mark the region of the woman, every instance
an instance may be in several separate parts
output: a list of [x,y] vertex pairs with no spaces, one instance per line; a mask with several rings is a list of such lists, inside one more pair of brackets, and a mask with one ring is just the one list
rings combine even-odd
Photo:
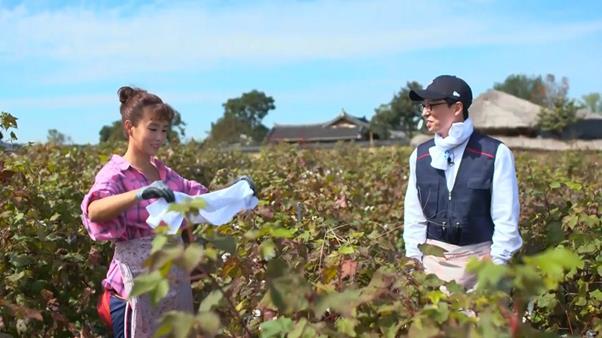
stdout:
[[169,273],[170,292],[158,307],[151,306],[148,297],[139,297],[127,303],[128,295],[133,283],[133,278],[143,270],[143,262],[150,252],[153,231],[146,222],[148,215],[145,207],[158,198],[163,198],[168,202],[174,202],[174,191],[195,195],[206,193],[207,189],[197,182],[183,178],[155,157],[156,153],[166,140],[175,111],[157,96],[141,89],[122,86],[118,91],[123,129],[128,141],[128,148],[123,156],[113,155],[109,162],[104,165],[95,178],[95,182],[81,204],[83,224],[93,240],[109,240],[115,242],[115,253],[103,284],[105,291],[99,306],[99,315],[112,327],[115,337],[141,337],[152,336],[156,319],[165,311],[175,310],[192,312],[192,299],[189,277],[184,271],[175,268]]

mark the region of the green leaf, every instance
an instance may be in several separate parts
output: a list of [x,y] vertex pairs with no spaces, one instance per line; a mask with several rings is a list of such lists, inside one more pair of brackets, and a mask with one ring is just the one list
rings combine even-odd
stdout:
[[344,246],[339,248],[338,251],[341,254],[353,254],[355,251],[354,247],[347,245],[349,246]]
[[192,243],[185,249],[181,258],[181,262],[182,266],[187,272],[191,272],[201,261],[203,256],[203,250],[202,246],[197,243]]
[[170,311],[162,316],[159,322],[159,326],[157,330],[153,336],[155,338],[163,337],[168,335],[175,338],[187,338],[192,330],[194,326],[195,322],[195,317],[191,314],[183,312]]
[[261,332],[260,337],[262,338],[281,337],[285,337],[287,333],[293,329],[293,322],[290,318],[284,317],[279,317],[278,319],[274,320],[267,321],[260,324],[260,328]]
[[262,258],[267,261],[275,257],[276,255],[276,250],[275,245],[271,239],[267,239],[262,242],[259,247]]
[[33,263],[35,259],[28,255],[24,254],[20,255],[11,257],[10,261],[15,267],[19,268],[27,266]]
[[168,237],[164,235],[156,235],[154,239],[152,240],[152,244],[151,255],[158,251],[162,249],[167,242],[168,241]]
[[235,254],[236,250],[236,242],[232,236],[216,236],[207,240],[217,247],[219,249],[223,250],[231,254]]
[[576,182],[565,182],[566,186],[570,189],[574,191],[581,191],[583,186],[580,183]]
[[347,289],[340,293],[336,292],[325,295],[319,297],[315,304],[314,309],[317,318],[321,318],[328,309],[334,311],[344,316],[350,317],[355,315],[356,308],[359,304],[361,291],[359,290]]
[[173,203],[168,205],[168,211],[171,211],[176,212],[182,214],[188,213],[190,209],[190,205],[186,203],[181,203],[179,204]]
[[162,278],[159,272],[154,272],[149,275],[142,275],[135,278],[133,287],[129,297],[135,297],[145,293],[147,293],[154,289],[159,282]]
[[272,279],[275,279],[289,274],[288,263],[283,260],[279,258],[275,259],[273,259],[268,262],[267,267],[266,276]]
[[597,289],[592,292],[590,292],[590,297],[598,301],[602,301],[602,291],[599,289]]
[[555,289],[560,281],[564,279],[564,271],[573,271],[578,268],[582,268],[584,263],[578,255],[562,247],[558,247],[547,250],[539,255],[523,258],[526,264],[535,266],[541,270],[544,275],[544,280],[545,284],[548,289]]
[[335,325],[337,329],[337,331],[351,337],[356,337],[355,327],[358,323],[359,322],[355,319],[342,317],[336,320]]
[[6,279],[11,282],[14,283],[18,281],[25,276],[25,271],[20,271],[22,272],[12,274],[7,276]]
[[301,318],[294,326],[293,330],[288,333],[287,338],[314,338],[318,336],[317,332],[312,326],[305,318]]
[[50,218],[49,220],[52,222],[53,222],[57,221],[60,217],[61,215],[58,213],[54,213]]
[[480,261],[473,257],[469,262],[467,266],[467,270],[473,272],[477,272],[477,278],[478,288],[482,290],[492,289],[497,290],[501,288],[503,279],[504,277],[509,276],[509,270],[508,266],[504,265],[497,265],[490,261]]
[[198,311],[201,312],[205,312],[210,311],[213,307],[218,305],[221,300],[223,299],[223,295],[221,291],[219,290],[213,290],[213,291],[209,293],[201,303]]
[[205,311],[198,314],[196,318],[201,329],[204,332],[211,336],[213,336],[217,334],[221,326],[220,317],[212,311]]
[[295,229],[277,228],[275,229],[271,229],[271,236],[275,238],[292,238],[297,230]]
[[418,247],[423,254],[424,255],[428,255],[438,257],[444,257],[444,253],[448,251],[440,247],[428,244],[424,243],[426,244],[419,244]]
[[206,202],[203,198],[199,197],[197,197],[191,200],[193,201],[190,202],[190,206],[196,209],[205,209],[206,207]]
[[157,304],[166,296],[169,291],[169,283],[167,279],[161,279],[163,280],[159,281],[155,288],[150,292],[151,300],[153,304]]
[[422,320],[418,319],[412,323],[409,332],[408,337],[417,338],[426,338],[439,337],[440,333],[439,329],[432,323],[429,321],[426,323],[422,323]]
[[429,318],[434,320],[440,324],[444,323],[448,319],[450,311],[446,302],[441,302],[436,305],[428,306],[424,308],[422,312]]
[[537,298],[537,304],[539,307],[546,308],[550,310],[552,310],[558,303],[558,299],[556,295],[552,293],[547,293]]

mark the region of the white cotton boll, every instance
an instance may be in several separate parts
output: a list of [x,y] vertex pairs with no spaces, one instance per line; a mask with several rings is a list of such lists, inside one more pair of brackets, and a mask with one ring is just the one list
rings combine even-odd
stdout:
[[232,255],[229,253],[223,253],[221,257],[223,261],[225,261]]
[[261,315],[261,310],[257,309],[253,310],[253,316],[256,317],[260,317]]

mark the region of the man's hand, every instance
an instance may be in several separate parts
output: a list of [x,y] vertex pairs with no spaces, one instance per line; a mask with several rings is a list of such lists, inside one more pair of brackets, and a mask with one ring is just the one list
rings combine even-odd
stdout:
[[258,198],[258,194],[257,189],[254,182],[251,177],[245,175],[239,177],[234,181],[233,181],[231,185],[233,185],[239,182],[240,181],[246,181],[249,185],[252,191],[253,191],[253,195]]
[[138,190],[136,196],[138,200],[146,200],[154,198],[163,198],[169,203],[173,203],[175,200],[175,196],[172,190],[163,182],[158,180],[149,185]]

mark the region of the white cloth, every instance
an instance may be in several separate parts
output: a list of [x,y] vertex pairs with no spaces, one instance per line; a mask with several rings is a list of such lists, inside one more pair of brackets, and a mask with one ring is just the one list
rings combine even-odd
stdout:
[[[510,150],[506,145],[500,144],[495,155],[494,170],[492,185],[491,207],[490,211],[494,225],[494,231],[492,239],[491,253],[492,261],[497,264],[502,264],[509,260],[516,251],[521,247],[523,243],[518,230],[518,225],[520,212],[517,180],[514,165],[514,159]],[[422,254],[417,246],[426,242],[426,219],[421,208],[416,187],[416,166],[417,150],[415,149],[411,155],[409,161],[410,171],[404,205],[404,228],[403,237],[405,244],[406,256],[422,260]],[[446,181],[448,190],[452,190],[468,139],[451,150],[455,162],[445,170]]]
[[[192,196],[178,192],[174,192],[176,204],[194,199],[202,199],[205,203],[205,208],[199,210],[199,213],[190,215],[189,220],[195,224],[202,223],[209,223],[213,225],[222,225],[230,222],[235,215],[242,211],[252,209],[256,207],[258,203],[258,199],[253,195],[253,191],[246,181],[240,181],[235,184],[227,188],[196,196]],[[145,207],[150,214],[146,221],[152,228],[156,228],[159,224],[164,223],[168,225],[168,233],[175,234],[183,222],[184,217],[181,213],[173,211],[168,211],[169,204],[162,198]]]
[[452,154],[453,150],[463,143],[465,148],[466,142],[473,132],[474,128],[472,120],[469,118],[462,122],[453,123],[448,133],[448,136],[444,138],[437,134],[436,133],[434,138],[435,146],[429,148],[429,153],[431,157],[431,166],[437,169],[443,170],[447,170],[450,165],[452,165],[448,159],[456,159]]

